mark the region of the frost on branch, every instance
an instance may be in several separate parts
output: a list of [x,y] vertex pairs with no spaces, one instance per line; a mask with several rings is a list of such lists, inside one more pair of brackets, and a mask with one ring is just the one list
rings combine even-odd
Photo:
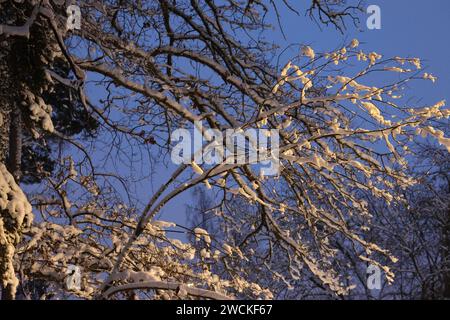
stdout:
[[14,297],[17,290],[18,280],[15,274],[14,263],[15,247],[21,240],[23,230],[30,227],[33,219],[32,210],[31,206],[22,190],[16,183],[12,175],[7,170],[4,164],[0,162],[0,253],[0,274],[2,286],[10,291],[9,294]]
[[[24,93],[24,100],[22,103],[24,106],[29,108],[30,112],[30,119],[36,123],[38,127],[50,133],[54,133],[54,126],[51,117],[52,111],[52,107],[44,102],[42,98],[35,95],[30,91]],[[36,139],[39,135],[37,131],[32,131]]]
[[[35,224],[28,233],[30,239],[18,248],[24,260],[22,267],[25,274],[32,279],[45,279],[54,292],[68,292],[64,285],[65,274],[69,265],[80,266],[82,273],[81,290],[73,290],[69,293],[82,298],[95,298],[101,291],[104,285],[101,273],[112,273],[107,283],[109,288],[103,292],[105,298],[122,299],[133,295],[134,291],[143,292],[155,299],[169,299],[198,297],[213,299],[231,298],[238,292],[246,292],[247,296],[258,298],[272,297],[270,292],[237,275],[232,279],[227,279],[210,269],[210,265],[223,257],[226,253],[212,250],[212,240],[205,230],[199,228],[195,231],[203,240],[201,249],[188,243],[166,236],[167,230],[176,228],[176,224],[160,220],[156,220],[148,224],[140,237],[129,247],[129,251],[119,270],[113,271],[119,255],[130,239],[133,230],[137,224],[135,218],[130,213],[134,210],[124,205],[119,205],[114,213],[105,212],[95,202],[79,208],[81,212],[91,211],[78,221],[78,227],[70,226],[62,226],[54,223],[46,222]],[[97,230],[83,227],[95,224],[103,228]],[[58,214],[52,211],[53,217]],[[113,224],[107,223],[114,220]]]
[[[233,195],[218,211],[217,220],[226,227],[230,216],[239,221],[224,237],[243,234],[255,235],[253,241],[247,239],[244,255],[248,260],[235,257],[234,262],[244,270],[260,265],[259,261],[266,255],[277,255],[273,263],[267,263],[258,270],[258,276],[270,281],[274,275],[281,285],[294,289],[288,278],[301,282],[305,277],[316,276],[335,293],[347,295],[354,286],[343,281],[342,276],[346,268],[336,269],[336,261],[344,261],[348,258],[336,247],[336,243],[355,248],[353,253],[358,260],[378,266],[382,269],[389,283],[394,282],[394,274],[389,266],[399,260],[387,250],[367,240],[365,235],[372,226],[372,213],[367,199],[382,202],[389,206],[401,205],[406,201],[396,190],[409,188],[417,183],[407,172],[410,142],[429,136],[448,149],[449,140],[442,131],[431,127],[434,121],[448,118],[450,114],[443,101],[429,107],[414,106],[403,96],[406,91],[399,83],[420,80],[437,81],[431,74],[425,74],[417,79],[415,75],[421,68],[421,60],[414,58],[386,58],[375,52],[354,51],[359,44],[356,39],[349,45],[330,53],[314,53],[314,61],[321,69],[303,59],[314,50],[303,49],[299,57],[286,64],[272,90],[281,102],[288,99],[290,103],[275,103],[258,117],[258,126],[262,128],[278,128],[280,132],[280,159],[282,166],[279,178],[260,178],[258,188],[253,188],[252,176],[232,175],[237,186],[229,187],[223,183],[212,181],[211,185],[223,187]],[[257,246],[258,240],[270,237],[261,226],[259,215],[265,217],[264,225],[272,232],[274,249],[270,250]],[[372,74],[375,70],[384,72],[386,79],[392,74],[401,73],[406,78],[378,85]],[[350,63],[357,65],[347,74],[342,70],[336,70],[335,65]],[[290,268],[286,269],[279,261],[284,260]],[[257,204],[261,205],[258,210],[248,210]],[[236,212],[243,211],[242,207],[249,208],[236,217]],[[259,238],[254,230],[261,230]],[[248,194],[257,194],[252,199]]]
[[[65,293],[64,274],[70,264],[81,266],[83,276],[81,288],[69,293],[80,297],[122,299],[141,297],[158,299],[231,297],[273,298],[291,294],[310,280],[331,294],[347,294],[353,287],[352,279],[344,276],[348,257],[357,257],[358,262],[376,264],[384,270],[390,282],[394,275],[388,266],[397,260],[389,251],[372,242],[368,232],[373,226],[371,202],[377,201],[394,206],[405,201],[394,192],[416,183],[405,169],[409,155],[408,142],[419,135],[435,137],[439,143],[448,146],[448,138],[430,125],[436,118],[449,116],[442,103],[431,107],[411,106],[401,84],[414,80],[421,67],[420,59],[388,58],[378,53],[362,51],[357,40],[335,51],[323,54],[307,46],[299,50],[299,55],[278,72],[271,64],[268,46],[239,39],[225,31],[248,26],[254,31],[263,29],[254,10],[240,10],[238,2],[212,10],[202,10],[209,2],[199,2],[203,16],[180,9],[190,1],[166,2],[170,8],[162,8],[159,1],[117,3],[117,9],[80,2],[83,12],[83,31],[67,35],[65,58],[72,60],[70,73],[89,72],[93,77],[85,85],[99,90],[100,96],[86,96],[84,108],[98,116],[102,128],[101,136],[90,144],[81,137],[73,137],[72,144],[81,154],[71,158],[69,165],[50,177],[38,205],[44,222],[34,225],[27,234],[31,241],[19,248],[23,262],[23,272],[30,279],[41,279]],[[174,128],[193,128],[192,122],[200,119],[211,129],[223,132],[227,129],[278,129],[280,134],[280,170],[278,176],[259,176],[254,166],[243,164],[211,165],[193,159],[189,164],[181,165],[161,183],[160,189],[148,195],[148,203],[141,205],[142,195],[131,183],[145,179],[136,167],[162,161],[155,157],[170,149],[166,139]],[[191,188],[204,185],[216,202],[203,211],[213,211],[219,231],[200,224],[188,228],[169,222],[155,220],[166,205]],[[33,125],[52,132],[51,111],[36,97],[42,94],[39,88],[25,98],[24,109],[31,114]],[[173,234],[191,235],[192,243],[174,239]],[[165,27],[189,20],[171,34]],[[51,55],[39,53],[39,59],[46,68]],[[418,79],[436,82],[434,75],[422,74]],[[380,84],[370,76],[376,73],[386,76]],[[160,23],[166,9],[170,14],[166,24]],[[75,84],[69,79],[60,79],[66,85]],[[67,166],[62,155],[59,161],[61,167]],[[229,18],[245,11],[245,16]],[[149,144],[149,134],[157,137]]]

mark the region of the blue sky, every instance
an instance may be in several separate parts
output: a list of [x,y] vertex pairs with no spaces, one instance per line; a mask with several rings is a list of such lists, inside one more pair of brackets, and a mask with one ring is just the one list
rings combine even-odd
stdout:
[[[364,50],[375,51],[386,56],[420,57],[423,61],[423,66],[430,72],[439,77],[439,81],[436,85],[429,84],[416,89],[415,94],[424,100],[435,99],[441,100],[449,97],[450,81],[450,0],[431,0],[427,1],[415,0],[366,0],[366,7],[371,4],[378,5],[381,10],[381,20],[382,26],[381,30],[367,30],[365,18],[370,16],[368,14],[362,17],[359,30],[350,23],[347,24],[348,28],[343,34],[331,27],[319,27],[307,17],[295,15],[285,7],[280,11],[285,34],[287,38],[286,42],[278,31],[272,33],[271,38],[283,46],[294,43],[310,44],[317,51],[329,51],[349,41],[353,38],[357,38],[363,45]],[[309,1],[303,1],[303,10]],[[285,58],[289,60],[289,53],[285,53]],[[297,54],[291,51],[293,55]]]
[[[367,0],[366,7],[371,4],[377,5],[381,8],[382,30],[369,30],[366,26],[366,18],[370,15],[362,15],[359,29],[349,23],[346,31],[342,34],[333,27],[319,26],[304,14],[310,1],[291,0],[290,3],[301,3],[297,7],[302,14],[298,16],[280,3],[280,19],[287,39],[284,39],[273,16],[269,17],[269,22],[274,25],[275,29],[266,33],[266,38],[280,46],[280,52],[290,44],[300,45],[305,44],[312,46],[318,52],[330,51],[355,38],[359,39],[365,51],[375,51],[386,57],[394,56],[413,57],[421,58],[426,71],[438,77],[439,81],[435,85],[428,81],[421,82],[414,86],[414,90],[407,93],[419,104],[433,104],[443,99],[450,101],[450,38],[448,34],[450,30],[450,0],[431,0],[427,2],[416,0]],[[157,189],[168,179],[175,168],[175,165],[164,166],[161,162],[156,165],[154,175],[137,185],[138,196],[141,203],[146,203]],[[158,218],[164,220],[174,221],[186,225],[186,206],[193,203],[192,191],[188,191],[174,199],[162,210]],[[298,45],[291,50],[286,51],[280,58],[280,64],[286,63],[289,59],[298,54]],[[142,167],[137,170],[149,171],[149,163],[142,163]],[[107,168],[112,171],[121,169],[117,167]],[[89,88],[97,91],[94,96],[99,94],[98,88]],[[149,162],[144,157],[143,162]]]

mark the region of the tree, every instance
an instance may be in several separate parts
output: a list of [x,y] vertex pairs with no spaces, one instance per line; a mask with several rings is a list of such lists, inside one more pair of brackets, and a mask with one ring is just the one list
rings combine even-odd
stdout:
[[378,242],[390,247],[393,253],[399,257],[399,263],[392,268],[396,275],[396,279],[393,286],[384,286],[377,296],[378,298],[393,299],[448,299],[449,294],[448,287],[450,283],[448,277],[449,245],[448,241],[449,207],[448,153],[429,141],[420,143],[413,148],[416,160],[410,172],[421,183],[405,190],[398,190],[407,200],[406,205],[390,208],[380,203],[375,203],[372,210],[377,218],[373,231],[373,239]]
[[[450,116],[442,101],[430,107],[408,106],[399,96],[405,81],[436,80],[431,74],[421,74],[419,58],[383,58],[379,53],[362,51],[356,39],[336,51],[320,53],[305,45],[286,66],[275,66],[270,56],[278,49],[263,39],[263,31],[268,29],[263,15],[277,5],[273,1],[219,2],[210,0],[170,1],[85,1],[81,3],[82,25],[80,30],[66,30],[65,4],[60,1],[28,1],[13,4],[25,9],[21,21],[5,22],[0,27],[0,36],[28,43],[35,28],[41,28],[52,40],[48,54],[42,47],[38,54],[46,59],[58,52],[70,71],[60,74],[47,65],[32,66],[32,70],[41,71],[45,81],[59,83],[77,96],[84,119],[94,118],[99,127],[97,136],[87,139],[75,132],[70,136],[62,135],[55,122],[56,115],[44,100],[45,85],[19,78],[25,84],[20,100],[31,110],[32,129],[60,138],[72,147],[61,151],[51,174],[44,176],[38,190],[28,194],[29,203],[7,169],[2,166],[2,223],[8,227],[0,230],[4,258],[0,271],[8,297],[14,297],[18,284],[27,297],[26,283],[45,279],[52,294],[73,294],[87,298],[202,298],[255,297],[272,298],[279,284],[306,274],[333,294],[346,295],[353,286],[341,280],[337,267],[335,239],[343,238],[349,250],[364,250],[358,259],[380,266],[391,282],[394,275],[375,256],[382,256],[393,262],[397,259],[387,250],[366,238],[370,212],[365,197],[370,194],[391,205],[402,199],[393,199],[393,190],[415,184],[406,171],[409,139],[414,139],[416,132],[431,135],[449,149],[449,140],[431,125],[432,120]],[[271,177],[258,175],[258,167],[249,163],[224,163],[209,165],[191,161],[175,168],[144,205],[139,202],[135,189],[140,187],[138,179],[153,162],[169,158],[172,131],[181,128],[193,130],[194,126],[206,136],[209,128],[221,133],[227,130],[272,129],[279,134],[279,146],[257,150],[271,160],[279,152],[280,174]],[[155,219],[164,207],[177,196],[201,185],[217,195],[215,213],[229,228],[222,238],[212,238],[204,228],[186,229],[176,224]],[[311,12],[339,27],[350,10],[343,1],[312,1]],[[64,288],[65,273],[69,264],[82,267],[81,288]],[[247,267],[252,259],[262,263],[267,286],[261,286]],[[27,222],[16,220],[13,228],[7,225],[16,216],[14,197],[20,198]],[[186,243],[167,235],[179,231],[193,234],[198,243]],[[384,73],[383,82],[376,87],[374,74]],[[252,205],[247,212],[234,205],[239,202]],[[30,203],[34,206],[35,222],[31,225]],[[89,119],[79,125],[84,130]],[[273,258],[281,263],[272,267]],[[239,213],[247,219],[238,221]],[[241,241],[232,243],[238,234]]]
[[[339,236],[332,240],[332,247],[339,249],[333,261],[342,279],[355,287],[348,295],[339,297],[345,299],[448,299],[448,247],[448,192],[448,152],[429,140],[418,142],[411,150],[415,160],[408,173],[419,183],[408,188],[394,191],[394,197],[404,199],[405,202],[391,206],[371,195],[367,197],[371,219],[367,224],[367,238],[383,247],[388,248],[399,261],[391,266],[395,278],[391,285],[386,281],[381,281],[381,289],[370,290],[367,285],[367,273],[369,264],[358,257],[364,253],[364,249],[351,250],[345,238]],[[238,225],[233,232],[228,232],[227,223],[212,213],[216,205],[202,193],[197,193],[198,205],[192,212],[193,227],[202,222],[202,227],[209,231],[212,237],[217,239],[230,238],[239,244],[244,256],[253,258],[245,262],[245,270],[250,270],[259,285],[270,287],[276,298],[293,299],[310,299],[335,298],[332,293],[305,270],[293,268],[291,262],[279,263],[284,258],[278,254],[279,250],[271,249],[272,259],[262,267],[261,259],[253,251],[260,246],[242,240],[248,234],[236,232]],[[235,221],[242,221],[242,225],[251,219],[249,213],[251,209],[243,200],[233,198],[227,206]],[[260,231],[258,236],[253,236],[253,242],[264,241],[265,234]],[[276,271],[274,277],[268,270]],[[445,123],[440,124],[445,132]],[[290,268],[279,268],[286,265]]]
[[[21,31],[10,26],[4,24],[0,33],[2,43],[0,48],[2,58],[0,69],[2,73],[0,122],[2,128],[0,136],[1,143],[0,156],[0,161],[5,163],[7,169],[14,178],[15,182],[36,183],[52,172],[55,165],[52,153],[52,145],[60,146],[62,139],[50,135],[56,127],[60,135],[72,136],[82,132],[89,133],[95,131],[96,123],[82,107],[75,94],[71,88],[53,81],[48,74],[52,73],[57,77],[71,78],[70,68],[66,60],[61,57],[56,38],[49,31],[50,27],[45,19],[39,16],[34,3],[15,1],[2,1],[1,8],[0,21],[12,24],[19,25],[26,23],[26,19],[30,14],[34,21],[28,27],[26,38],[21,35]],[[16,243],[21,237],[20,227],[16,221],[8,221],[8,214],[4,213],[6,231],[17,237],[12,243]],[[5,170],[5,188],[15,188]],[[4,290],[3,296],[11,297],[15,289]],[[10,259],[5,257],[3,261],[7,262]],[[17,30],[19,36],[13,36]],[[5,279],[5,284],[11,281]],[[5,196],[10,191],[5,191]]]

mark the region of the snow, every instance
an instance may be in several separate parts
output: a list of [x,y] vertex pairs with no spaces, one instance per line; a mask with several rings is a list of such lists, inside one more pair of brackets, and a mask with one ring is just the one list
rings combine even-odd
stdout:
[[437,80],[437,77],[433,76],[433,75],[428,73],[424,73],[423,77],[424,79],[432,81],[434,84]]
[[31,225],[33,216],[32,215],[32,208],[25,195],[21,189],[16,183],[12,175],[7,171],[6,166],[2,163],[0,163],[0,210],[7,210],[12,218],[17,222],[17,225],[21,226],[25,220],[27,227]]
[[14,261],[15,245],[19,240],[21,236],[18,230],[22,229],[24,227],[30,227],[33,219],[32,208],[21,188],[17,185],[13,177],[8,171],[3,163],[0,163],[0,210],[9,213],[9,216],[14,222],[16,233],[11,234],[10,231],[5,229],[5,224],[4,219],[9,217],[0,218],[0,244],[5,248],[4,261],[0,261],[2,267],[5,271],[2,276],[2,285],[5,287],[10,284],[13,296],[14,296],[19,282],[15,274],[13,262]]
[[210,251],[209,251],[205,248],[204,248],[200,251],[200,255],[203,259],[207,259],[211,258],[211,256]]
[[169,222],[160,220],[156,220],[152,222],[153,225],[158,227],[161,228],[165,228],[163,229],[169,228],[176,227],[176,224],[172,222]]
[[409,69],[405,69],[397,67],[387,67],[383,70],[395,72],[401,73],[410,72],[412,71]]
[[367,110],[372,117],[380,123],[384,125],[389,126],[392,124],[390,120],[385,120],[380,111],[373,103],[361,101],[362,106]]
[[357,39],[353,39],[351,42],[350,46],[351,48],[355,48],[359,46],[359,40]]
[[200,166],[193,161],[192,161],[191,165],[193,169],[196,173],[200,175],[204,174],[204,172]]
[[114,275],[113,280],[118,281],[129,281],[137,283],[140,282],[155,281],[159,281],[161,280],[161,276],[164,276],[164,273],[161,268],[157,267],[153,267],[151,270],[147,271],[134,271],[128,270],[118,273]]
[[205,230],[201,228],[198,227],[194,229],[194,233],[196,237],[197,242],[198,241],[203,237],[205,241],[208,245],[211,244],[211,239],[208,232]]
[[[305,92],[313,86],[312,80],[306,76],[313,74],[313,71],[305,72],[301,71],[299,67],[290,62],[282,69],[280,79],[277,84],[273,87],[272,93],[276,94],[281,86],[283,86],[286,82],[290,82],[300,80],[303,85],[302,94],[303,98],[305,96]],[[291,69],[295,69],[294,70],[295,75],[289,76],[288,73]],[[263,119],[259,124],[264,125],[267,123],[267,119]],[[287,127],[291,124],[288,122],[283,126]]]
[[426,127],[427,128],[422,129],[422,132],[427,132],[431,135],[435,137],[441,145],[445,146],[449,153],[450,151],[450,138],[446,138],[443,131],[436,129],[430,126]]
[[25,96],[25,101],[22,103],[28,106],[31,112],[30,119],[40,124],[41,128],[46,131],[53,133],[54,131],[54,126],[51,117],[52,112],[52,108],[49,104],[48,106],[41,97],[36,97],[33,93],[28,91],[24,94]]
[[302,55],[303,55],[313,60],[315,59],[315,53],[313,49],[309,46],[303,46],[301,50]]
[[370,61],[370,64],[373,65],[377,62],[376,61],[381,59],[382,57],[383,56],[375,52],[370,52],[372,53],[369,53],[368,57]]

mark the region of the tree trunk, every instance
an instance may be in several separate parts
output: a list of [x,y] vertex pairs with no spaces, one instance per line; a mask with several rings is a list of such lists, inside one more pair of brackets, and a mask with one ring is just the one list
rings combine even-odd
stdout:
[[10,120],[9,141],[9,147],[7,169],[11,173],[18,184],[20,183],[21,175],[21,168],[22,146],[22,121],[21,110],[17,105],[11,112]]

